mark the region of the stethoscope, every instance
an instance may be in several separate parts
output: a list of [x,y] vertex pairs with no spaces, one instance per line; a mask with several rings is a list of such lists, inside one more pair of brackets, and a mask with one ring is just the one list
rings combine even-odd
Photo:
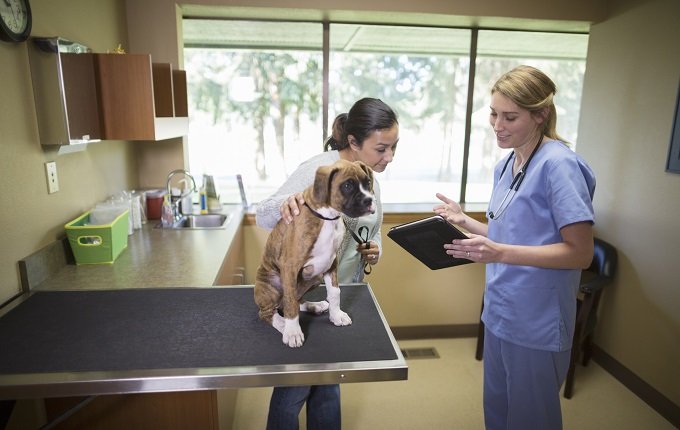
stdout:
[[[496,211],[489,210],[488,215],[490,219],[497,220],[505,211],[513,199],[507,200],[511,192],[513,197],[518,190],[526,175],[526,171],[531,161],[538,149],[543,139],[543,135],[541,135],[535,147],[527,160],[513,179],[508,190],[505,194],[501,202]],[[515,155],[515,151],[513,151],[506,161],[500,173],[499,180],[500,181],[508,166],[508,165]]]

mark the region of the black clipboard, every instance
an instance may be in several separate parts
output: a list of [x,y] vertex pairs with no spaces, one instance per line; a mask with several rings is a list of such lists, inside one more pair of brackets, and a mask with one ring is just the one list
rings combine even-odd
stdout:
[[386,235],[432,270],[472,263],[473,261],[462,258],[456,258],[446,254],[443,245],[450,242],[454,239],[465,239],[469,237],[440,216],[436,215],[427,218],[395,226],[388,231]]

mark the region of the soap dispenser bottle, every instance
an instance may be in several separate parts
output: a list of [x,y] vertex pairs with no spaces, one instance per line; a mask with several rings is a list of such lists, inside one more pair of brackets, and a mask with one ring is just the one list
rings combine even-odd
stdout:
[[163,201],[161,209],[161,223],[162,227],[172,227],[174,220],[174,218],[171,204],[170,203],[169,197],[166,193],[163,197]]

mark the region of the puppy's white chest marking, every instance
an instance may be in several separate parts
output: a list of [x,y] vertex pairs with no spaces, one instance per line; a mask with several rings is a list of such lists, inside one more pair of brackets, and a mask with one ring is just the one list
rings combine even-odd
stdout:
[[325,221],[314,244],[311,253],[311,258],[305,263],[305,267],[303,271],[303,276],[311,278],[327,272],[331,266],[336,256],[336,252],[341,242],[344,235],[345,229],[343,222],[339,219],[335,221]]

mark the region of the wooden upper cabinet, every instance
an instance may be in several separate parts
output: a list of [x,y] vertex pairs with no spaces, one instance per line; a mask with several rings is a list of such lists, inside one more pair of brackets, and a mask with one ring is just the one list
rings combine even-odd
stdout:
[[153,140],[155,135],[154,128],[154,117],[155,119],[151,65],[150,55],[118,54],[95,54],[95,60],[100,100],[100,109],[103,137],[110,140],[131,140],[138,138],[149,140]]
[[[94,54],[97,84],[99,97],[100,119],[102,126],[102,138],[110,140],[159,140],[186,135],[188,131],[188,115],[186,103],[186,79],[183,71],[173,71],[169,63],[152,63],[150,54]],[[176,110],[177,99],[183,102],[183,106]],[[172,78],[177,75],[185,78],[179,78],[176,84]]]

